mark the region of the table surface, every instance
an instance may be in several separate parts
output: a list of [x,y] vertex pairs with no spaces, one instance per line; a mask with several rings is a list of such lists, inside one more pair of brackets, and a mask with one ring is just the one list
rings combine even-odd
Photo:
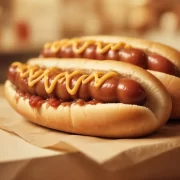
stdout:
[[[13,134],[7,132],[0,129],[0,163],[2,162],[19,160],[32,158],[39,157],[51,156],[55,155],[60,154],[62,153],[53,150],[49,150],[40,148],[32,145],[26,142],[22,139],[19,137]],[[0,97],[4,97],[3,85],[0,85]]]

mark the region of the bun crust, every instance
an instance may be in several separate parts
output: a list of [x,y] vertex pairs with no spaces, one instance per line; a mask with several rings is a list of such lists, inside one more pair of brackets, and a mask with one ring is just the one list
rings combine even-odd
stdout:
[[[141,39],[127,37],[113,36],[85,36],[87,37],[82,37],[82,39],[94,39],[106,42],[124,42],[130,44],[132,47],[141,49],[146,51],[146,50],[150,52],[156,53],[165,57],[170,60],[173,64],[175,64],[179,71],[180,73],[180,52],[173,48],[169,46],[163,44],[150,41]],[[159,72],[148,70],[150,72],[155,76],[164,84],[171,96],[172,100],[172,108],[171,117],[172,119],[176,119],[180,118],[180,78],[175,76]]]
[[87,71],[98,70],[104,71],[113,70],[127,77],[135,80],[141,83],[147,94],[147,100],[145,106],[127,105],[120,103],[113,103],[81,106],[73,104],[70,106],[59,106],[56,110],[50,106],[49,108],[45,102],[40,108],[32,108],[29,104],[27,98],[26,100],[22,97],[17,98],[17,94],[14,86],[7,80],[5,84],[5,94],[7,99],[11,105],[16,111],[27,119],[37,124],[50,128],[62,131],[78,134],[95,136],[106,137],[120,137],[122,138],[143,136],[153,132],[162,126],[168,119],[171,112],[171,99],[167,91],[160,81],[148,72],[140,68],[133,65],[121,62],[109,61],[95,61],[84,59],[57,59],[59,58],[44,59],[36,58],[28,61],[29,64],[45,66],[46,67],[50,67],[54,66],[66,69],[78,69]]
[[180,118],[180,78],[174,76],[159,72],[152,71],[148,71],[150,72],[155,76],[164,84],[168,91],[171,96],[172,102],[172,108],[171,117],[172,119],[176,119]]

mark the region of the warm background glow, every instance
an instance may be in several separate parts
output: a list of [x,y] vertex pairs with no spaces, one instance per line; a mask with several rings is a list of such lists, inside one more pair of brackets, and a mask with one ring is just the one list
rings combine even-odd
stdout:
[[1,71],[0,82],[4,81],[6,75],[7,67],[12,61],[24,61],[33,56],[37,56],[42,47],[45,42],[58,39],[77,36],[99,34],[124,35],[145,38],[158,41],[172,46],[180,50],[180,5],[179,0],[100,0],[0,0],[0,63]]

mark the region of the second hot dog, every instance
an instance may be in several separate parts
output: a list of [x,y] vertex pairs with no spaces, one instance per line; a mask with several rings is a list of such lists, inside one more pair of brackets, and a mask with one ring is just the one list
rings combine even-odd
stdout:
[[49,43],[45,44],[44,48],[42,51],[40,56],[48,58],[49,57],[66,58],[83,58],[101,60],[112,60],[121,61],[129,63],[134,64],[145,69],[148,69],[174,75],[179,77],[179,71],[175,64],[174,64],[167,58],[157,53],[154,53],[147,50],[144,50],[133,47],[127,44],[122,42],[120,43],[114,43],[110,42],[108,43],[101,41],[90,40],[76,39],[68,39],[66,40],[56,41],[52,43]]
[[85,37],[81,37],[76,39],[67,39],[50,43],[45,44],[40,56],[49,59],[52,57],[60,59],[65,57],[72,58],[84,58],[96,60],[107,60],[120,61],[128,63],[133,64],[147,70],[157,77],[165,86],[169,92],[171,96],[173,104],[171,118],[176,119],[180,118],[180,52],[173,48],[163,44],[146,40],[134,38],[127,37],[105,36],[89,36]]

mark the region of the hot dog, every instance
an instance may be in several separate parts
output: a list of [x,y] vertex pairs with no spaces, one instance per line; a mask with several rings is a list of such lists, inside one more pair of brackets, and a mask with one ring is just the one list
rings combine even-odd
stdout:
[[133,64],[147,70],[159,79],[166,87],[171,96],[173,105],[172,108],[171,118],[176,119],[180,117],[180,56],[180,52],[166,45],[145,40],[133,38],[124,37],[106,36],[89,36],[73,39],[67,39],[50,43],[46,43],[43,49],[40,54],[40,57],[48,58],[52,57],[61,58],[84,58],[96,60],[110,60],[121,61]]
[[17,62],[13,63],[9,68],[8,75],[8,79],[5,84],[5,93],[9,102],[14,109],[27,119],[37,124],[50,128],[66,132],[78,134],[105,137],[137,137],[146,135],[155,131],[163,125],[168,119],[171,112],[171,99],[166,89],[159,80],[149,73],[141,68],[134,65],[122,62],[116,62],[111,60],[103,61],[94,61],[86,59],[75,59],[41,58],[35,58],[30,60],[25,64]]
[[[140,84],[135,81],[128,78],[121,78],[119,74],[115,72],[110,72],[106,73],[100,72],[95,72],[90,74],[86,74],[82,71],[75,71],[71,72],[67,71],[60,71],[59,69],[51,68],[43,70],[39,67],[35,66],[30,67],[21,63],[14,63],[9,69],[8,77],[11,82],[19,89],[24,92],[31,93],[45,99],[53,97],[60,99],[64,102],[72,101],[75,99],[81,99],[84,101],[95,100],[104,103],[115,103],[134,104],[139,105],[144,104],[146,98],[146,94],[144,88]],[[33,74],[37,73],[38,74],[35,78],[31,79],[31,73]],[[50,84],[49,86],[46,84]]]

